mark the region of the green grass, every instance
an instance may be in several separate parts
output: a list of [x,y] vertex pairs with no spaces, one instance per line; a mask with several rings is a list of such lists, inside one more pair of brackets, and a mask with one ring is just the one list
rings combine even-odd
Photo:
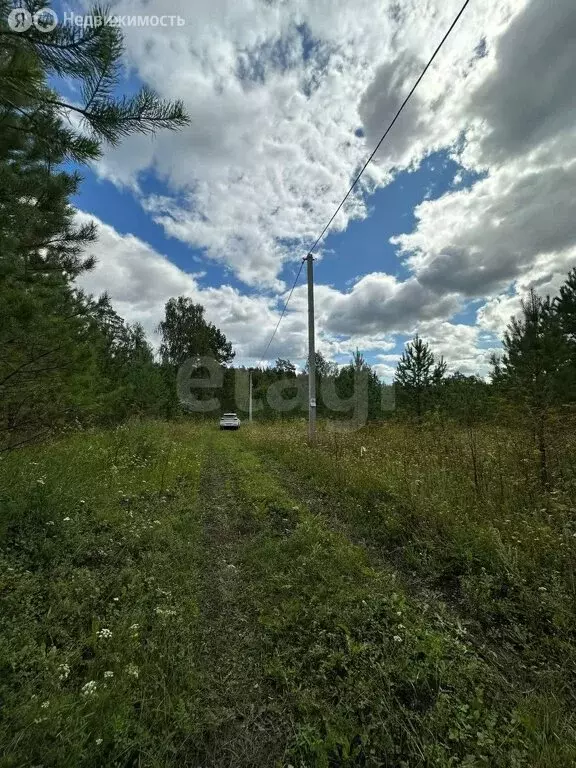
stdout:
[[[519,506],[533,493],[533,507],[515,510],[511,488],[505,485],[506,511],[515,526],[522,513],[537,532],[552,532],[529,547],[515,546],[488,490],[478,499],[463,451],[466,435],[410,434],[400,426],[339,437],[324,433],[317,448],[308,448],[301,431],[262,427],[222,434],[207,426],[136,423],[115,430],[74,434],[48,446],[16,452],[0,461],[0,702],[0,766],[290,766],[294,768],[350,766],[519,766],[563,768],[576,763],[576,739],[571,706],[573,667],[569,490],[544,503],[534,488],[519,491]],[[494,449],[492,436],[478,435],[477,467],[482,461],[484,489],[490,488],[484,451]],[[504,579],[516,579],[523,589],[502,594]]]
[[[327,494],[331,511],[348,525],[351,533],[376,546],[401,569],[447,594],[468,616],[480,622],[484,631],[497,641],[528,652],[528,661],[537,665],[541,659],[558,663],[574,659],[576,616],[576,474],[571,468],[574,445],[568,444],[556,467],[559,477],[554,492],[545,495],[539,488],[536,461],[525,436],[497,428],[477,430],[472,436],[454,427],[416,429],[404,425],[390,424],[380,428],[343,435],[322,433],[315,448],[305,444],[302,431],[259,428],[244,436],[253,448],[274,457],[302,483]],[[473,450],[479,488],[474,482]]]
[[197,517],[192,515],[199,479],[202,445],[164,425],[122,427],[114,432],[77,434],[52,446],[11,455],[2,462],[2,511],[0,672],[3,707],[0,740],[5,751],[0,765],[101,765],[115,757],[122,764],[132,764],[135,754],[143,754],[150,765],[173,747],[179,719],[195,689],[194,670],[173,664],[193,637],[194,617],[198,614],[192,553],[199,535]]

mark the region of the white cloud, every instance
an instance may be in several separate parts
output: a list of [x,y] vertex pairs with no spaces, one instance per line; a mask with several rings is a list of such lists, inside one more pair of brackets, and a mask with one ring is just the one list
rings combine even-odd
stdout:
[[[378,0],[286,0],[277,3],[254,0],[156,1],[154,13],[181,14],[187,22],[183,28],[126,29],[128,61],[137,76],[166,97],[184,99],[192,124],[179,134],[161,133],[154,141],[139,136],[108,152],[98,167],[101,175],[133,188],[150,215],[173,237],[205,250],[208,257],[231,268],[245,284],[287,296],[278,276],[285,261],[296,261],[328,220],[354,172],[373,147],[422,66],[446,30],[462,1]],[[395,238],[410,274],[403,280],[381,271],[360,277],[344,292],[319,284],[316,299],[320,349],[341,356],[355,347],[385,351],[396,333],[426,332],[455,368],[484,371],[493,333],[499,334],[530,285],[553,293],[576,258],[576,228],[572,202],[576,179],[576,99],[573,42],[576,32],[576,6],[573,0],[490,0],[470,6],[365,176],[363,191],[387,184],[401,169],[414,167],[431,151],[445,148],[461,161],[463,168],[486,174],[467,189],[452,189],[437,200],[425,200],[416,209],[416,228]],[[149,329],[168,295],[188,292],[206,305],[208,314],[237,343],[240,355],[258,356],[278,319],[278,306],[272,298],[243,294],[228,286],[207,288],[143,244],[106,230],[104,235],[121,255],[118,265],[108,262],[87,279],[117,292],[128,317],[145,317]],[[305,354],[305,290],[298,287],[270,354],[299,358]],[[476,328],[449,322],[470,298],[481,298]],[[164,194],[144,196],[139,186],[142,172],[152,169],[165,183]],[[355,197],[334,223],[334,229],[344,229],[350,219],[367,216],[363,200]],[[122,0],[117,12],[143,12],[146,0]],[[123,286],[131,269],[136,271],[134,286]]]
[[[116,310],[130,323],[141,322],[151,340],[158,344],[159,340],[154,331],[163,316],[165,304],[171,296],[185,295],[205,306],[207,319],[220,327],[233,344],[239,362],[255,364],[259,362],[274,329],[287,296],[283,294],[278,301],[258,295],[244,295],[231,286],[208,287],[201,284],[202,274],[186,273],[133,234],[122,234],[93,216],[79,211],[77,217],[79,225],[92,220],[97,224],[98,240],[87,249],[86,255],[94,255],[97,260],[96,269],[79,277],[79,286],[95,296],[107,291]],[[342,293],[328,286],[320,284],[315,288],[318,306],[317,323],[317,348],[330,359],[348,357],[358,348],[364,353],[379,352],[381,360],[388,359],[381,351],[390,352],[396,344],[393,334],[380,331],[363,330],[360,322],[357,332],[351,323],[344,333],[332,332],[329,320],[346,306],[350,309],[358,299],[358,284],[348,293]],[[273,361],[277,357],[287,357],[297,361],[305,359],[307,352],[307,307],[305,287],[299,285],[267,356],[267,361]],[[387,283],[387,276],[373,275],[373,281]]]
[[416,208],[417,225],[414,231],[394,238],[406,259],[406,265],[422,285],[441,293],[455,292],[463,296],[487,298],[487,305],[478,313],[481,324],[487,329],[499,332],[531,284],[542,292],[558,286],[574,261],[576,242],[576,221],[573,210],[573,191],[576,185],[576,98],[573,83],[576,72],[573,43],[576,32],[576,6],[572,0],[556,0],[553,4],[532,0],[497,34],[489,56],[485,76],[470,90],[462,105],[462,119],[468,131],[460,152],[461,161],[470,168],[485,171],[486,176],[467,189],[451,191],[435,201],[425,201]]
[[439,322],[435,321],[421,324],[418,329],[419,334],[431,347],[437,359],[442,356],[447,364],[448,373],[458,371],[467,375],[477,374],[483,376],[488,374],[490,367],[489,362],[491,354],[498,349],[496,345],[486,347],[480,345],[480,332],[478,328],[461,323]]
[[[115,182],[137,188],[139,172],[151,168],[168,183],[168,194],[143,200],[145,207],[169,234],[204,250],[210,258],[228,264],[245,283],[278,289],[277,276],[283,262],[295,257],[313,241],[333,212],[358,165],[367,157],[399,102],[454,17],[461,0],[436,1],[425,14],[420,1],[366,0],[352,4],[344,0],[293,0],[265,3],[254,0],[216,0],[208,4],[199,0],[157,0],[153,12],[179,14],[187,21],[184,27],[125,29],[128,60],[140,78],[166,97],[183,98],[191,117],[190,127],[176,134],[161,133],[153,144],[143,136],[108,152],[98,171]],[[408,167],[432,149],[453,144],[462,128],[453,117],[467,89],[474,52],[483,35],[495,36],[511,7],[521,7],[521,0],[495,0],[471,5],[389,140],[378,161],[365,174],[365,189],[390,180],[393,167]],[[344,229],[349,219],[367,215],[362,199],[355,197],[335,221],[332,229]],[[123,0],[117,12],[141,12],[146,6],[145,0]],[[362,126],[367,138],[355,135]]]
[[[164,304],[173,296],[184,295],[205,306],[207,319],[221,328],[233,343],[239,358],[253,359],[262,352],[277,320],[272,300],[264,297],[243,295],[230,286],[210,287],[200,285],[198,276],[183,271],[140,239],[131,234],[121,235],[114,228],[83,212],[77,212],[79,224],[94,220],[98,228],[98,240],[87,249],[87,255],[93,254],[98,260],[94,270],[81,276],[78,282],[83,289],[95,295],[108,291],[116,311],[130,323],[141,322],[151,341],[159,342],[155,330],[164,313]],[[282,340],[294,349],[294,337],[298,329],[298,342],[304,325],[293,318],[290,327],[283,328]]]

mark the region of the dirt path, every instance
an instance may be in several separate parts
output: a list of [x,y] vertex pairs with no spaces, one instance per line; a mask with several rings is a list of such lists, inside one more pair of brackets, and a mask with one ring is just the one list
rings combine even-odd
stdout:
[[199,511],[203,532],[198,557],[198,567],[200,574],[200,633],[198,645],[200,658],[193,661],[211,685],[203,691],[203,706],[210,711],[213,724],[212,732],[203,734],[203,752],[198,756],[200,765],[240,767],[271,764],[282,755],[283,743],[271,713],[262,660],[263,651],[257,622],[245,595],[241,558],[256,530],[246,524],[247,514],[235,492],[234,469],[227,457],[211,442],[207,449],[199,491]]

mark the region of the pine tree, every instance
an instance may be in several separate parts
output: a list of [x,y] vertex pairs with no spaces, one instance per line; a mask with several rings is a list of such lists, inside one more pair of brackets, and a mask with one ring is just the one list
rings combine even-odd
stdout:
[[493,359],[493,382],[523,413],[532,428],[539,455],[540,479],[545,488],[550,487],[551,480],[548,464],[548,435],[550,419],[555,407],[565,401],[571,375],[571,351],[558,315],[549,297],[542,299],[532,288],[529,297],[521,303],[521,317],[512,318],[503,338],[504,355],[499,359]]
[[560,295],[554,300],[553,307],[559,321],[561,330],[572,349],[573,353],[573,362],[576,366],[576,267],[570,271],[565,284],[560,287]]
[[431,394],[440,386],[446,371],[446,364],[442,357],[437,363],[432,350],[417,334],[412,342],[408,343],[397,366],[395,375],[396,399],[399,406],[415,412],[417,419],[421,418],[429,402]]
[[[59,140],[65,136],[70,154],[81,161],[98,156],[100,141],[116,144],[121,138],[137,132],[150,133],[165,128],[179,128],[189,122],[181,101],[164,101],[146,86],[133,96],[115,96],[114,92],[120,80],[122,55],[124,50],[122,34],[119,27],[106,24],[90,27],[59,24],[50,32],[37,30],[35,26],[24,32],[9,29],[6,21],[12,6],[9,0],[0,0],[0,106],[11,108],[25,118],[25,130],[51,141],[54,137],[47,127],[52,115],[59,119],[71,114],[77,116],[77,129],[70,124],[63,134],[61,126],[53,132]],[[77,81],[81,92],[81,103],[72,103],[45,85],[49,76],[65,77]],[[39,0],[26,0],[21,5],[32,14],[50,4]],[[96,5],[88,15],[102,19],[107,17],[108,9]]]
[[[120,29],[108,26],[85,29],[58,26],[53,32],[40,32],[33,27],[26,32],[15,32],[6,25],[11,3],[0,0],[0,449],[5,449],[43,436],[75,420],[100,419],[116,395],[120,375],[104,354],[106,339],[91,301],[73,287],[73,279],[94,265],[94,259],[82,256],[84,246],[95,239],[94,225],[76,226],[70,197],[77,193],[80,177],[63,165],[69,161],[84,162],[98,158],[102,141],[114,143],[135,132],[153,133],[157,128],[178,128],[187,121],[180,102],[163,102],[146,88],[132,98],[113,95],[118,81],[122,43]],[[47,83],[53,75],[75,80],[83,99],[71,105]],[[128,330],[128,343],[138,344],[139,355],[147,355],[140,341]],[[32,13],[47,3],[27,2],[24,6]],[[93,13],[105,16],[105,11],[97,8]]]

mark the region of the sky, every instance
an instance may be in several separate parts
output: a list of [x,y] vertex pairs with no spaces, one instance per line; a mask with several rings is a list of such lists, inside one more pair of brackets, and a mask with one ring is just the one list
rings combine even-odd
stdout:
[[[234,347],[238,364],[257,364],[263,355],[302,260],[335,209],[459,9],[460,0],[213,0],[122,0],[114,5],[115,13],[179,14],[183,26],[125,27],[125,91],[144,83],[166,98],[183,100],[191,122],[183,131],[130,137],[83,171],[84,181],[75,202],[78,220],[96,219],[99,236],[90,249],[99,262],[80,282],[92,294],[108,292],[117,311],[129,322],[141,322],[154,345],[159,342],[155,330],[170,296],[185,295],[205,306],[207,318],[222,329]],[[383,379],[389,380],[406,341],[419,332],[454,371],[485,376],[505,326],[531,286],[553,295],[576,262],[576,88],[576,5],[573,0],[473,0],[316,253],[315,280],[317,347],[328,357],[343,364],[358,347]],[[266,359],[289,358],[302,365],[307,353],[306,289],[303,272]]]

